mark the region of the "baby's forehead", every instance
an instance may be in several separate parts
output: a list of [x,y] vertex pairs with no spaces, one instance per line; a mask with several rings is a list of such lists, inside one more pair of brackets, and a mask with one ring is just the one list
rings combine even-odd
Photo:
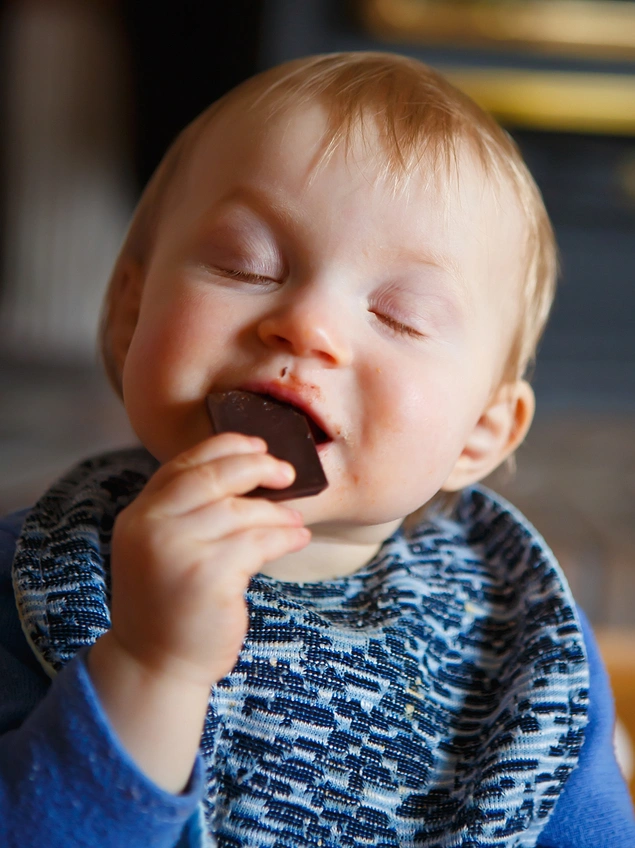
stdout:
[[355,121],[341,121],[329,111],[329,102],[315,100],[296,104],[286,102],[274,110],[265,104],[233,102],[224,109],[201,121],[190,139],[187,171],[195,185],[204,175],[220,170],[227,160],[243,159],[245,166],[257,158],[261,167],[266,168],[268,160],[283,170],[295,167],[294,151],[305,158],[309,154],[310,181],[316,181],[332,159],[343,156],[355,174],[362,170],[369,184],[382,186],[407,200],[420,185],[437,189],[450,195],[468,184],[483,194],[492,193],[504,197],[506,203],[515,201],[513,188],[500,169],[488,167],[467,137],[458,134],[449,138],[422,135],[417,146],[411,141],[406,144],[377,124],[373,115],[360,112]]

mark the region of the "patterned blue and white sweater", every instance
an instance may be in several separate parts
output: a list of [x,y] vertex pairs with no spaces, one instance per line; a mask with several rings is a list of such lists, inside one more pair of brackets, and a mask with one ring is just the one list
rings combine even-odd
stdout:
[[[417,846],[421,848],[535,848],[564,785],[578,761],[587,716],[588,666],[575,606],[559,566],[538,534],[515,509],[483,488],[465,491],[451,518],[432,517],[410,530],[400,529],[362,570],[344,578],[318,583],[285,583],[260,575],[252,579],[248,594],[251,626],[234,670],[212,690],[202,744],[208,787],[204,808],[208,838],[224,848],[318,848]],[[48,491],[26,518],[14,561],[14,588],[24,630],[42,665],[53,675],[109,627],[109,544],[114,518],[135,497],[158,465],[144,450],[131,450],[104,455],[81,464]]]

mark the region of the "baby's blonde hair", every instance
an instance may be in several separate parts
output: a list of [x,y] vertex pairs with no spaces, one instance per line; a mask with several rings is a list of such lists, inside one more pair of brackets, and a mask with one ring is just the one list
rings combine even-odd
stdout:
[[461,148],[467,144],[488,177],[500,185],[510,185],[525,220],[525,241],[519,261],[522,282],[519,288],[518,324],[503,372],[503,381],[520,379],[532,362],[554,298],[557,269],[557,252],[552,228],[538,189],[515,143],[496,121],[433,69],[418,60],[392,54],[362,52],[321,55],[293,61],[251,78],[208,108],[179,135],[167,152],[145,190],[134,215],[105,297],[100,334],[102,353],[107,373],[120,394],[121,378],[113,358],[110,341],[111,314],[119,263],[129,258],[144,264],[151,252],[158,221],[180,171],[207,125],[231,105],[261,110],[265,120],[281,112],[294,110],[318,102],[327,110],[327,129],[321,161],[326,161],[342,145],[347,153],[355,139],[360,137],[376,147],[379,140],[380,177],[392,178],[396,188],[420,169],[458,168]]

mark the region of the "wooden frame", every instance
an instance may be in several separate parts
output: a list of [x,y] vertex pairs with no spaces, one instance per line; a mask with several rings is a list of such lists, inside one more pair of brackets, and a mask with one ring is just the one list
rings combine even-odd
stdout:
[[369,30],[382,39],[415,42],[431,45],[474,46],[501,49],[525,50],[549,54],[616,59],[635,59],[635,2],[621,2],[617,0],[357,0],[362,20]]
[[635,75],[554,72],[548,71],[527,71],[512,69],[439,67],[447,78],[506,126],[551,131],[635,136]]
[[[630,738],[631,745],[635,746],[635,631],[629,630],[610,630],[599,628],[597,632],[597,639],[610,679],[616,705],[616,712]],[[635,801],[635,774],[633,774],[629,786],[633,800]]]

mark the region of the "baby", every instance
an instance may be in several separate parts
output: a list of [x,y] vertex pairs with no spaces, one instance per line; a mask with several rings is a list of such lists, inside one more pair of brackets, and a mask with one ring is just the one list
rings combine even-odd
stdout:
[[[103,315],[105,365],[143,447],[89,459],[65,476],[26,514],[8,517],[1,526],[3,679],[9,681],[0,713],[0,829],[6,846],[246,846],[253,847],[436,846],[578,848],[635,845],[633,812],[612,752],[612,701],[592,634],[545,542],[515,509],[476,484],[513,454],[531,425],[535,398],[524,377],[552,303],[556,271],[554,237],[539,194],[514,144],[492,119],[427,66],[397,55],[357,53],[310,57],[258,75],[212,106],[178,137],[144,193],[113,274]],[[316,496],[279,501],[245,496],[256,487],[286,488],[295,468],[270,454],[264,440],[235,433],[212,434],[206,396],[237,388],[297,406],[310,421],[329,486]]]

